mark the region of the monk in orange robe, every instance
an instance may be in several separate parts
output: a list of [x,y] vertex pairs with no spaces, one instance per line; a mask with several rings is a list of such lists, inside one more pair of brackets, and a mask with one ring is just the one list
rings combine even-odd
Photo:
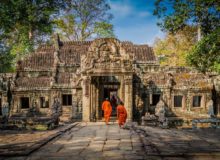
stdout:
[[112,111],[112,107],[109,101],[108,102],[108,98],[106,98],[106,99],[102,104],[102,109],[104,112],[104,116],[106,124],[108,125],[108,121],[109,122]]
[[127,112],[124,106],[123,102],[119,102],[121,103],[117,106],[117,115],[119,127],[123,126],[125,124],[127,117]]

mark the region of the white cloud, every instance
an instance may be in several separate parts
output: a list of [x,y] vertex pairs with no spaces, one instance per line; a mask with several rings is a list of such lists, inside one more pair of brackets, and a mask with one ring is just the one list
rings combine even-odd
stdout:
[[112,2],[111,0],[110,5],[112,12],[115,16],[119,16],[123,17],[128,16],[133,12],[133,10],[132,6],[128,5],[129,4],[124,4],[120,2]]
[[111,9],[111,11],[115,17],[120,18],[128,17],[129,16],[133,15],[137,16],[141,18],[143,18],[147,17],[151,15],[151,13],[147,11],[143,11],[139,10],[136,8],[130,3],[123,3],[123,1],[111,1],[109,2]]

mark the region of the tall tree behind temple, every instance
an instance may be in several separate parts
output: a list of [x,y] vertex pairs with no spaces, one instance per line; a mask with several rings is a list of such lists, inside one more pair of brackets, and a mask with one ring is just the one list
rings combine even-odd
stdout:
[[0,28],[1,62],[4,58],[5,61],[0,64],[5,68],[4,64],[11,64],[11,62],[4,62],[7,60],[12,59],[7,57],[16,57],[16,60],[21,58],[24,55],[31,52],[36,44],[38,44],[45,40],[45,37],[51,35],[53,28],[53,17],[59,14],[59,13],[67,4],[67,0],[50,0],[46,1],[42,0],[0,0]]
[[183,28],[187,25],[191,25],[198,26],[201,28],[202,34],[206,35],[210,33],[219,27],[220,27],[220,5],[219,0],[156,0],[154,14],[158,16],[158,17],[161,21],[157,24],[163,29],[166,31],[173,33]]
[[114,37],[113,29],[113,25],[108,22],[111,20],[112,16],[108,11],[110,8],[106,0],[84,0],[86,1],[78,0],[71,0],[71,4],[70,6],[66,11],[63,16],[59,17],[55,22],[57,25],[57,30],[56,30],[61,36],[64,40],[77,40],[82,41],[90,39],[96,37]]
[[160,20],[158,24],[163,30],[169,33],[176,33],[183,28],[188,25],[194,26],[198,28],[198,34],[201,30],[202,37],[201,42],[196,43],[196,45],[188,52],[187,59],[188,64],[195,67],[200,70],[204,72],[211,71],[216,71],[220,73],[220,54],[218,45],[219,45],[220,16],[220,5],[219,0],[156,0],[155,4],[156,8],[153,14],[157,15]]
[[163,39],[156,39],[155,43],[154,44],[154,50],[155,54],[159,57],[160,63],[162,65],[181,66],[185,66],[186,64],[186,59],[187,53],[191,50],[193,46],[196,42],[196,27],[192,27],[188,26],[181,30],[179,31],[175,34],[167,34],[165,38]]

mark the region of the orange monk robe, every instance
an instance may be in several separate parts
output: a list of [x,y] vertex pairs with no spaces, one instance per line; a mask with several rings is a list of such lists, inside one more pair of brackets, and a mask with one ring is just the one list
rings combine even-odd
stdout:
[[127,116],[127,112],[124,106],[122,105],[118,105],[117,108],[117,115],[119,126],[124,125],[125,121],[126,123]]
[[109,101],[108,102],[107,100],[103,102],[102,105],[102,109],[104,112],[104,116],[106,124],[108,124],[108,122],[109,122],[112,111],[112,107]]

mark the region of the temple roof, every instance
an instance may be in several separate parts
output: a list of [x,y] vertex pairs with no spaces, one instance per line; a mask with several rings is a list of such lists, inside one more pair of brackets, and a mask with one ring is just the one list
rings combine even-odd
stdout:
[[[47,70],[52,68],[54,64],[55,58],[55,52],[57,51],[59,56],[58,56],[60,63],[67,65],[71,65],[80,64],[81,56],[87,54],[88,50],[90,46],[93,41],[67,41],[65,42],[61,42],[57,43],[59,44],[57,48],[56,49],[56,45],[43,45],[38,48],[34,53],[27,57],[22,61],[21,60],[20,66],[16,69],[21,70]],[[136,45],[130,42],[124,41],[126,42],[120,42],[121,46],[126,52],[126,54],[130,54],[134,59],[134,60],[142,62],[155,62],[156,58],[153,52],[152,48],[147,45]]]
[[151,73],[150,76],[145,78],[146,79],[149,81],[153,82],[153,85],[158,86],[162,86],[167,85],[169,78],[171,78],[172,78],[174,83],[173,85],[174,89],[180,89],[178,88],[185,89],[193,88],[196,89],[206,89],[210,90],[213,89],[213,85],[210,80],[207,76],[201,73],[189,73],[185,72],[181,73],[177,73],[169,74],[173,76],[171,77],[170,77],[168,73],[164,72],[160,72],[156,73]]
[[27,89],[31,88],[29,89],[38,88],[46,88],[50,87],[52,80],[52,78],[50,77],[36,77],[36,78],[34,77],[30,78],[32,77],[18,77],[20,78],[16,79],[15,83],[15,87],[18,88],[23,88]]

